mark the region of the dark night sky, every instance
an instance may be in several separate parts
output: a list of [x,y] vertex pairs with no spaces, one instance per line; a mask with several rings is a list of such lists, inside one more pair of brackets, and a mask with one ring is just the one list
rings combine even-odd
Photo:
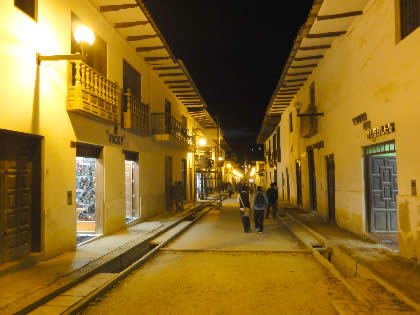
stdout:
[[299,28],[305,22],[313,0],[287,1],[226,0],[222,1],[200,0],[143,0],[168,43],[176,58],[184,61],[192,77],[208,106],[208,111],[214,116],[218,114],[227,141],[239,156],[252,155],[251,147],[256,148],[256,138],[262,122],[267,105],[279,79]]

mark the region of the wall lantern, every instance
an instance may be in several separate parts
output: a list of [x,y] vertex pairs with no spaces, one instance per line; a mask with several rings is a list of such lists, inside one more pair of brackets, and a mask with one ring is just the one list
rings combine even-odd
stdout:
[[207,144],[206,139],[202,138],[199,140],[199,145],[201,146],[205,146]]
[[227,165],[227,168],[231,168],[231,164],[229,162]]
[[297,101],[298,102],[295,102],[294,106],[297,112],[297,117],[309,117],[318,116],[322,116],[325,114],[323,113],[314,113],[300,114],[300,110],[301,110],[303,106],[301,102]]
[[82,54],[77,53],[68,55],[50,55],[48,56],[37,54],[37,64],[40,65],[42,61],[50,61],[73,60],[85,60],[87,57],[87,48],[93,44],[95,40],[95,36],[92,30],[85,26],[80,26],[75,30],[74,34],[76,42],[78,43],[82,51]]

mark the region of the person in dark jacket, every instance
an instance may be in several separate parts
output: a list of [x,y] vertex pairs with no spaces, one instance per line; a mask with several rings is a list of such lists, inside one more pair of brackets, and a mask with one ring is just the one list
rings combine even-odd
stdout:
[[237,199],[239,203],[240,210],[242,222],[245,234],[250,232],[250,217],[249,219],[250,211],[250,205],[249,194],[245,186],[242,186],[242,191],[238,194],[238,198]]
[[266,195],[262,190],[261,186],[257,186],[257,191],[254,195],[252,202],[252,207],[254,211],[254,220],[256,231],[259,233],[263,233],[264,227],[264,213],[268,206],[268,199]]
[[266,195],[268,199],[269,202],[266,213],[265,218],[268,218],[270,213],[270,209],[272,209],[272,215],[273,219],[275,219],[277,215],[278,207],[277,203],[278,197],[278,193],[276,189],[275,188],[275,183],[271,183],[270,188],[266,191]]

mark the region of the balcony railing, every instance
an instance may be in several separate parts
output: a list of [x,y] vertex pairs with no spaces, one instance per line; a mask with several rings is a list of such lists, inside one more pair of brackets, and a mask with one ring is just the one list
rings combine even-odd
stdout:
[[150,135],[150,118],[149,120],[150,113],[149,106],[141,102],[140,99],[131,94],[131,90],[127,89],[126,93],[124,93],[125,97],[126,111],[124,112],[123,127],[126,129],[130,129],[134,131],[143,135]]
[[120,97],[120,89],[117,83],[111,81],[94,69],[78,59],[77,61],[69,61],[69,83],[67,101],[67,110],[84,113],[110,121],[115,123],[119,123]]
[[151,113],[152,129],[152,134],[169,134],[181,141],[189,145],[192,145],[192,138],[190,134],[188,129],[185,127],[178,121],[170,115],[165,113]]

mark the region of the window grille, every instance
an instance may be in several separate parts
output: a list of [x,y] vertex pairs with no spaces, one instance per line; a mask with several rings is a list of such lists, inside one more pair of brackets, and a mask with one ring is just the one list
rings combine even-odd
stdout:
[[392,153],[396,151],[395,141],[389,141],[389,142],[379,143],[381,144],[376,144],[365,147],[365,155],[376,155],[381,154]]

